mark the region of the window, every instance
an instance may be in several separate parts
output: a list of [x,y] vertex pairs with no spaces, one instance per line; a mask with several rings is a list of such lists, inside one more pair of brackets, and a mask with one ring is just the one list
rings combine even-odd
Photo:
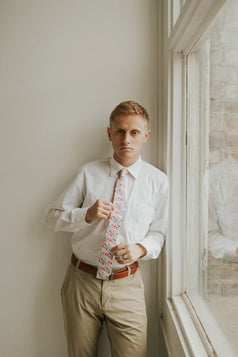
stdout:
[[238,151],[238,7],[237,0],[187,0],[182,2],[178,0],[169,1],[163,0],[164,10],[162,18],[168,19],[163,28],[163,65],[160,70],[160,76],[164,81],[163,85],[161,117],[168,117],[167,126],[162,126],[160,142],[164,143],[167,131],[167,170],[171,185],[170,198],[170,221],[166,244],[166,265],[165,294],[162,306],[161,323],[169,355],[175,357],[194,356],[203,357],[207,356],[232,357],[238,355],[237,343],[238,315],[238,260],[236,256],[237,228],[238,217],[237,213],[238,181],[236,174]]
[[187,56],[187,136],[188,140],[187,151],[187,247],[188,269],[186,291],[202,323],[209,330],[213,330],[211,336],[216,332],[212,339],[212,343],[216,346],[217,340],[221,334],[223,341],[231,346],[233,353],[238,355],[238,342],[237,338],[238,324],[238,39],[237,35],[238,27],[238,0],[230,0],[222,10],[209,30],[204,34],[203,39]]

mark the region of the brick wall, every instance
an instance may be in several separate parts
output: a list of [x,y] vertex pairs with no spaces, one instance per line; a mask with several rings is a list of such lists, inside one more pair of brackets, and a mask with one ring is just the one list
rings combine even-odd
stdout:
[[[224,8],[221,13],[212,26],[208,36],[210,43],[210,131],[209,135],[210,157],[210,163],[213,164],[220,162],[231,152],[238,153],[238,0],[230,0]],[[226,260],[216,259],[209,254],[207,268],[204,272],[205,292],[208,296],[238,296],[238,263]]]
[[215,163],[223,159],[226,155],[232,151],[238,153],[238,0],[230,0],[216,20],[209,35],[210,39],[210,84],[210,159],[211,163]]

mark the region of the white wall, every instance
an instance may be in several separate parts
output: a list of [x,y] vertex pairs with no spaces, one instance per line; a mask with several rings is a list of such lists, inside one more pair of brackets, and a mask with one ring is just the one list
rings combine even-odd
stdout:
[[[157,0],[103,0],[99,1],[59,0],[8,0],[0,0],[0,65],[1,181],[1,253],[0,266],[1,290],[0,355],[10,357],[66,357],[66,348],[59,290],[71,255],[70,234],[52,232],[45,226],[44,211],[48,203],[60,194],[80,166],[87,161],[110,155],[111,149],[106,137],[107,118],[115,105],[124,100],[131,99],[138,101],[147,108],[151,116],[153,134],[145,149],[143,157],[154,164],[157,159],[157,87],[156,82]],[[149,320],[149,337],[148,356],[157,356],[161,337],[157,323],[157,295],[156,262],[143,264]],[[100,356],[109,356],[107,343],[104,335],[100,344]]]

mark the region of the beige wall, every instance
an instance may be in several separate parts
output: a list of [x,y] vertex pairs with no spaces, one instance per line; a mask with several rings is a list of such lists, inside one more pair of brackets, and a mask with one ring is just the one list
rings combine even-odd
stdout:
[[[103,0],[99,1],[31,0],[0,0],[0,97],[1,149],[1,257],[0,261],[1,289],[0,355],[10,357],[66,357],[66,350],[59,292],[71,251],[69,234],[52,232],[45,226],[44,211],[48,203],[58,195],[76,172],[78,167],[87,161],[110,155],[111,149],[106,137],[107,118],[114,106],[123,100],[134,99],[144,105],[151,114],[153,134],[144,151],[143,158],[155,164],[157,159],[157,87],[156,82],[157,0]],[[149,339],[148,356],[157,356],[161,338],[157,321],[157,301],[156,262],[143,265],[149,320]],[[100,356],[109,357],[107,341],[103,335],[100,344]]]

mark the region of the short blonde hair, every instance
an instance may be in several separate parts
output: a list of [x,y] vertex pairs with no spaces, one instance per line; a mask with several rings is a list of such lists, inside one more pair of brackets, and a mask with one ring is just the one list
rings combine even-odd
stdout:
[[116,117],[120,116],[133,115],[139,115],[139,116],[147,121],[147,125],[149,122],[149,115],[145,108],[139,104],[133,101],[126,101],[117,105],[112,112],[109,119],[110,125]]

